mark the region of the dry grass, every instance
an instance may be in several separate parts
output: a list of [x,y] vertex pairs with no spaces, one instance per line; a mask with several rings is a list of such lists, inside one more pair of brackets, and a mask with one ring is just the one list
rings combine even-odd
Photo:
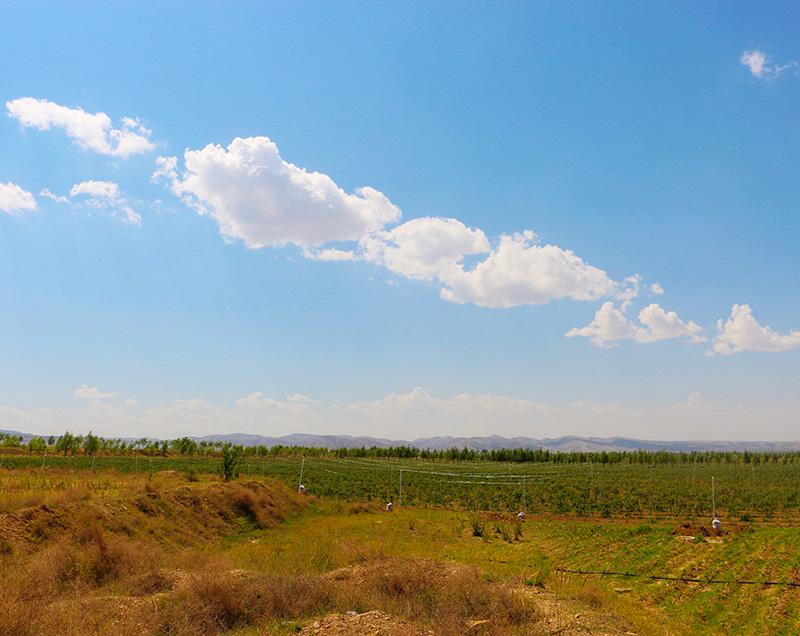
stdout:
[[502,634],[533,619],[534,611],[519,592],[505,584],[488,581],[477,568],[427,559],[379,559],[361,566],[351,575],[347,575],[347,569],[332,576],[341,578],[339,604],[361,612],[376,608],[396,616],[425,625],[441,635],[472,633]]
[[[285,611],[274,581],[257,581],[231,574],[229,564],[198,556],[233,532],[270,526],[303,508],[305,500],[276,483],[193,483],[168,478],[141,483],[141,478],[118,483],[114,497],[104,496],[100,502],[84,495],[74,484],[87,476],[60,476],[57,489],[44,495],[35,492],[25,500],[23,486],[26,482],[43,491],[50,486],[21,471],[10,479],[4,473],[5,483],[16,483],[14,502],[31,501],[35,506],[0,515],[0,585],[5,592],[0,599],[0,635],[20,636],[58,634],[191,634],[212,633]],[[189,567],[190,575],[178,569],[177,563]]]
[[[425,626],[444,636],[461,634],[474,623],[471,633],[506,634],[532,616],[522,597],[504,585],[487,581],[477,569],[425,559],[387,559],[372,551],[354,549],[342,552],[349,561],[359,563],[340,576],[238,570],[224,555],[222,540],[233,532],[265,529],[300,509],[307,500],[277,485],[257,482],[174,486],[156,480],[131,489],[131,494],[110,504],[78,498],[53,509],[45,505],[0,516],[2,570],[0,580],[4,593],[0,600],[0,636],[96,635],[113,633],[117,636],[198,636],[279,625],[283,621],[305,621],[328,613],[377,609]],[[371,507],[355,507],[344,514],[375,512]]]
[[[278,527],[313,501],[271,481],[187,482],[185,475],[156,475],[155,479],[62,475],[65,486],[46,496],[46,503],[0,515],[0,636],[100,636],[198,636],[202,634],[278,634],[331,613],[345,616],[348,611],[383,613],[434,635],[490,634],[500,636],[547,633],[551,616],[534,599],[551,572],[547,559],[532,560],[526,532],[524,544],[510,526],[477,538],[459,530],[454,539],[450,520],[439,528],[424,512],[384,514],[375,504],[340,504],[333,516],[326,507],[316,507],[296,523]],[[486,565],[474,550],[524,550],[528,566],[514,585],[506,578],[491,579],[475,567],[442,560],[441,542],[447,540],[470,551],[449,556]],[[584,606],[602,613],[617,606],[599,586],[586,585],[572,592]],[[373,542],[341,533],[348,526],[378,538]],[[91,479],[98,489],[86,498],[75,484]],[[412,556],[411,541],[428,557]],[[393,535],[408,543],[391,544]],[[117,484],[102,491],[103,482]]]

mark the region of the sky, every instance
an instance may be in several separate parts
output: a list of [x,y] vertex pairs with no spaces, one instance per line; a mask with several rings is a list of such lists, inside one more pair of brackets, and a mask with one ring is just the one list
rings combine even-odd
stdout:
[[0,8],[0,309],[0,428],[46,435],[93,432],[106,437],[172,438],[219,433],[364,435],[400,440],[437,436],[622,436],[653,440],[797,440],[800,415],[800,283],[798,254],[800,193],[800,4],[694,2],[295,2],[2,2]]

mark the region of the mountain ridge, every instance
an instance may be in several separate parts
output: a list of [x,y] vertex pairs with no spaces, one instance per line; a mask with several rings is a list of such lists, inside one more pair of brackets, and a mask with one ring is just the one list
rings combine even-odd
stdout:
[[[762,451],[783,452],[800,451],[800,441],[765,441],[687,440],[677,441],[647,440],[617,436],[604,437],[563,436],[556,438],[534,438],[519,436],[509,438],[497,435],[468,437],[438,436],[408,440],[397,440],[378,437],[339,435],[319,435],[298,433],[282,436],[267,436],[245,433],[231,433],[188,437],[198,442],[228,442],[245,446],[300,446],[331,449],[342,448],[413,446],[422,450],[446,450],[452,448],[467,448],[474,451],[522,448],[542,449],[554,452],[627,452],[639,450],[652,451],[665,450],[671,452],[713,451],[724,452]],[[23,443],[39,435],[16,431],[0,429],[0,433],[23,437]]]

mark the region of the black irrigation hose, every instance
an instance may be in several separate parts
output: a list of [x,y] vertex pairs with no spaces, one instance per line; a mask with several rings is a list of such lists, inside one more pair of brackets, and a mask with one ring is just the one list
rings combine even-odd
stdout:
[[[563,573],[587,575],[620,576],[634,578],[641,578],[645,579],[707,584],[727,584],[734,583],[744,585],[782,586],[793,587],[800,587],[800,582],[753,581],[739,580],[699,579],[684,577],[673,577],[632,573],[628,572],[598,571],[592,571],[576,570],[564,568],[554,568],[554,571]],[[491,559],[487,559],[488,561],[498,563],[518,565],[527,565],[522,563],[503,560]]]
[[595,571],[574,570],[563,568],[555,568],[555,571],[564,573],[594,575],[613,576],[619,576],[657,580],[673,581],[689,583],[714,584],[725,584],[734,583],[742,585],[786,586],[791,587],[800,587],[800,583],[794,582],[758,581],[736,580],[700,579],[691,578],[685,577],[675,577],[641,574],[631,573],[627,572]]

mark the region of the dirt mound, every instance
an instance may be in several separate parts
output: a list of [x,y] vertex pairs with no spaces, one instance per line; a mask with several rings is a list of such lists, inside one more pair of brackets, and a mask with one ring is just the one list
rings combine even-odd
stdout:
[[426,636],[434,633],[424,631],[406,622],[391,616],[379,610],[375,610],[360,614],[354,613],[329,615],[304,627],[301,634],[308,636]]
[[[300,511],[308,503],[306,499],[292,492],[280,483],[241,482],[181,485],[169,488],[147,482],[141,491],[124,497],[99,501],[82,499],[57,506],[40,505],[11,512],[0,514],[0,543],[10,549],[20,548],[25,552],[35,551],[64,537],[80,539],[87,527],[96,526],[104,531],[129,536],[159,536],[163,540],[171,536],[179,543],[200,542],[224,535],[246,520],[257,527],[267,528]],[[181,524],[172,523],[177,517],[183,520]]]
[[717,530],[712,527],[696,524],[684,523],[669,533],[674,536],[713,537],[718,537],[729,536],[747,530],[747,526],[740,525],[724,527],[720,530]]

